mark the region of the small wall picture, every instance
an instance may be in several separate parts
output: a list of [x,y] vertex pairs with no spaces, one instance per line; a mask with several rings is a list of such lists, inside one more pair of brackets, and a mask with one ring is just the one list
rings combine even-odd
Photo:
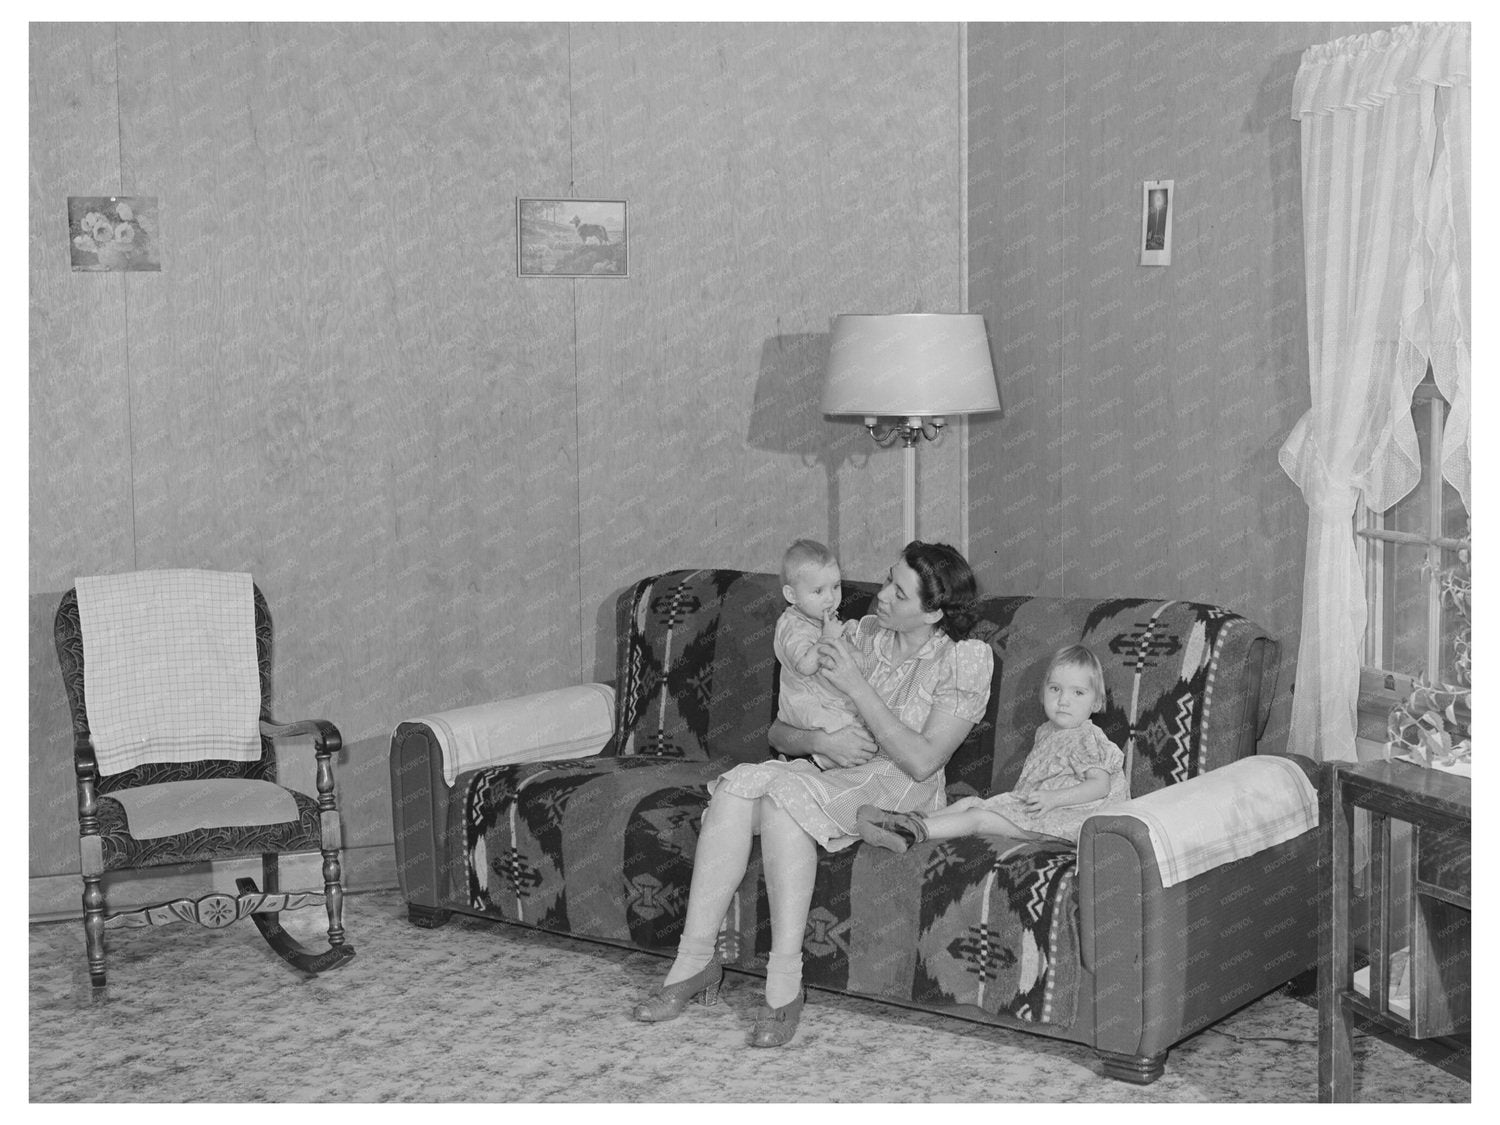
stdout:
[[71,267],[74,272],[161,271],[157,197],[90,196],[86,197],[68,197],[68,207]]
[[1140,265],[1145,266],[1168,266],[1171,261],[1171,254],[1174,181],[1170,180],[1144,181],[1143,189],[1142,228]]
[[622,200],[586,200],[570,198],[517,198],[518,275],[524,277],[628,277],[628,235],[626,202]]

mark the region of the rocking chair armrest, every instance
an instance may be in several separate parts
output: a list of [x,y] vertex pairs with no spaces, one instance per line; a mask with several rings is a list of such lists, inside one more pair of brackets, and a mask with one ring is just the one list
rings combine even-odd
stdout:
[[315,750],[320,753],[337,753],[342,747],[341,735],[338,729],[331,721],[324,719],[310,719],[281,724],[263,718],[260,722],[260,733],[265,737],[273,739],[306,735],[316,735]]
[[80,780],[86,779],[90,781],[97,780],[98,774],[97,758],[92,742],[91,736],[85,733],[75,733],[74,746],[74,765],[75,773]]

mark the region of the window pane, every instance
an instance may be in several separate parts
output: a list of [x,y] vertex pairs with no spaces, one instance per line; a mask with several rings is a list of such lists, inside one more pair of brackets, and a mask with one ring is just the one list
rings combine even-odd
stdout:
[[1427,536],[1433,532],[1428,480],[1428,469],[1432,464],[1432,450],[1431,431],[1433,410],[1443,411],[1447,406],[1440,397],[1415,401],[1411,409],[1412,419],[1417,438],[1419,462],[1423,470],[1421,480],[1410,493],[1388,509],[1386,528]]
[[1467,594],[1460,588],[1467,583],[1468,567],[1461,566],[1457,551],[1443,551],[1442,564],[1444,571],[1458,567],[1457,584],[1450,578],[1448,593],[1442,600],[1440,632],[1440,668],[1436,679],[1439,683],[1456,684],[1468,684],[1467,672],[1458,667],[1459,648],[1456,642],[1467,635]]
[[1449,538],[1468,539],[1470,532],[1469,514],[1463,505],[1457,490],[1444,480],[1443,492],[1442,535]]
[[1421,569],[1427,555],[1424,547],[1404,544],[1379,543],[1378,547],[1384,562],[1384,607],[1382,668],[1415,677],[1425,673],[1428,659],[1428,629],[1429,581]]

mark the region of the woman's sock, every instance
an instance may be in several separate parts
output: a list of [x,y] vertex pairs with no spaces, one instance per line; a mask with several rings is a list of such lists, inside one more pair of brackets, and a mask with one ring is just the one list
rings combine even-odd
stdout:
[[715,937],[704,940],[693,940],[685,935],[679,942],[677,956],[662,984],[671,985],[700,973],[713,957],[715,949]]
[[782,1007],[796,999],[801,990],[803,956],[800,950],[796,953],[788,955],[778,954],[773,950],[769,956],[765,988],[765,1001],[767,1006],[774,1009]]

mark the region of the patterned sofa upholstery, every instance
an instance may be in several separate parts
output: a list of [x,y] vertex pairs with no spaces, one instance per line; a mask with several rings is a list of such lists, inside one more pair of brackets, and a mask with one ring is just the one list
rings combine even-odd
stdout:
[[[1164,889],[1149,833],[1138,818],[1099,814],[1086,823],[1080,846],[979,837],[924,844],[903,855],[860,845],[821,855],[804,951],[805,983],[1084,1043],[1096,1049],[1109,1076],[1145,1083],[1161,1075],[1168,1047],[1311,967],[1316,957],[1317,833],[1312,830]],[[736,762],[765,758],[778,681],[771,635],[784,604],[777,575],[699,569],[645,578],[618,597],[615,729],[600,752],[566,760],[507,762],[467,769],[447,784],[437,735],[424,721],[401,723],[392,737],[391,762],[397,861],[412,920],[438,926],[455,911],[656,951],[673,951],[681,927],[707,781]],[[946,773],[949,796],[1009,789],[1043,717],[1038,693],[1046,659],[1061,644],[1082,640],[1106,666],[1107,706],[1095,721],[1125,750],[1134,798],[1254,754],[1275,682],[1279,646],[1252,622],[1216,606],[1161,600],[990,596],[975,632],[995,650],[993,690],[986,715],[951,759]],[[763,973],[770,940],[768,908],[757,848],[721,933],[721,953],[733,967]],[[841,615],[865,613],[876,587],[849,581]],[[1315,782],[1313,763],[1298,762]]]

